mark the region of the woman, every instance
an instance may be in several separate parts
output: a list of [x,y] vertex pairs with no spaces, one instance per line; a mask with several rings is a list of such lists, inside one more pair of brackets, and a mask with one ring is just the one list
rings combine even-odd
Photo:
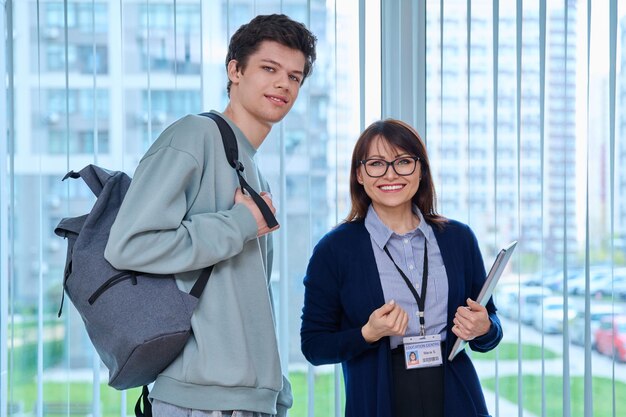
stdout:
[[[502,329],[492,300],[484,307],[474,302],[486,277],[485,269],[476,238],[468,226],[438,215],[435,209],[435,192],[425,145],[415,130],[401,121],[389,119],[373,123],[360,136],[353,152],[350,177],[351,209],[346,221],[330,232],[316,245],[307,270],[301,332],[302,353],[314,365],[342,363],[346,390],[346,417],[489,416],[477,375],[468,355],[464,351],[448,362],[448,355],[456,338],[466,339],[473,350],[483,352],[495,348],[502,337]],[[420,365],[409,364],[409,350],[417,350]]]

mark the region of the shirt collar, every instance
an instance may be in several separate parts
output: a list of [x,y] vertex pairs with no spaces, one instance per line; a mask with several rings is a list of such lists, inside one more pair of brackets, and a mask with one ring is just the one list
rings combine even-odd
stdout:
[[[365,226],[376,245],[382,250],[387,244],[392,237],[399,237],[399,235],[385,225],[379,217],[371,204],[370,205],[364,221]],[[430,229],[431,231],[430,225],[427,224],[421,212],[417,206],[413,204],[413,210],[418,216],[420,222],[417,228],[408,232],[401,236],[413,237],[421,232],[421,235],[425,236],[427,241],[430,241],[431,236]]]

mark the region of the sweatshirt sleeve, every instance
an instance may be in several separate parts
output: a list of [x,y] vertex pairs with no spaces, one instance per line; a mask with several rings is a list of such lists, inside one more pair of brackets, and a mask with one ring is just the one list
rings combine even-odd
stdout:
[[[169,146],[164,146],[144,158],[139,165],[111,230],[104,256],[114,267],[151,273],[177,273],[201,269],[238,254],[242,250],[244,243],[256,237],[257,227],[254,218],[248,208],[238,203],[229,209],[215,212],[205,212],[188,215],[189,209],[194,203],[201,185],[203,167],[191,153]],[[212,185],[202,183],[203,187]]]

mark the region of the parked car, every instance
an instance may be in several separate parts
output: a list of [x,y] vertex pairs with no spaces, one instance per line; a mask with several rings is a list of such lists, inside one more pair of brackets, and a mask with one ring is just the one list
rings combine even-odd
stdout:
[[613,276],[612,283],[610,279],[600,288],[596,290],[603,296],[610,296],[612,291],[618,299],[622,298],[621,294],[626,288],[626,274],[622,274]]
[[[545,275],[543,279],[544,285],[552,290],[556,292],[563,292],[564,284],[563,280],[564,274],[562,270],[558,270]],[[584,269],[576,268],[572,268],[567,270],[568,282],[568,286],[569,288],[569,283],[578,279],[584,274]]]
[[626,301],[626,281],[622,282],[620,282],[615,284],[613,288],[614,294],[616,299],[619,300]]
[[[622,280],[626,280],[626,269],[622,268],[614,268],[604,267],[592,267],[589,273],[589,293],[596,298],[610,293],[611,285],[612,282],[618,282]],[[580,276],[568,282],[568,293],[575,295],[584,295],[586,291],[586,277],[584,271]]]
[[614,351],[616,360],[623,362],[626,362],[626,315],[618,315],[611,317],[606,317],[602,319],[600,325],[595,334],[595,344],[598,352],[605,355],[612,356]]
[[[594,335],[600,325],[601,320],[614,314],[619,314],[624,312],[624,308],[614,307],[609,304],[592,304],[590,308],[589,318],[590,322],[590,330],[591,344],[595,349],[595,340]],[[570,323],[569,330],[570,342],[577,345],[584,345],[585,317],[586,311],[577,311],[575,317]]]
[[497,308],[497,314],[500,316],[513,319],[517,317],[517,305],[512,303],[520,287],[517,284],[501,283],[496,286],[494,293],[494,301]]
[[525,287],[520,296],[520,321],[525,324],[532,325],[536,311],[540,310],[543,301],[550,297],[553,297],[553,293],[550,289],[542,287]]
[[558,276],[560,270],[554,269],[550,269],[537,272],[524,276],[520,278],[523,285],[528,286],[544,286],[555,279],[554,277]]
[[548,288],[537,286],[519,286],[516,284],[508,284],[498,288],[495,300],[498,311],[502,316],[516,320],[519,319],[522,323],[531,324],[534,312],[540,304],[542,298],[552,296],[553,292]]
[[[534,313],[532,323],[537,330],[552,334],[562,333],[563,329],[563,314],[564,306],[562,297],[558,296],[544,297],[543,304],[543,308],[538,308],[534,309]],[[572,321],[576,314],[576,310],[570,305],[568,305],[568,321]]]

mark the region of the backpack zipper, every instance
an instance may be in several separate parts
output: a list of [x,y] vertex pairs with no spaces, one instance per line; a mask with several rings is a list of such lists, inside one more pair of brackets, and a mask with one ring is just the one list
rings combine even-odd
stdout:
[[130,278],[133,286],[137,284],[137,278],[135,272],[123,271],[109,279],[96,290],[88,300],[88,303],[91,305],[108,289],[113,286]]

